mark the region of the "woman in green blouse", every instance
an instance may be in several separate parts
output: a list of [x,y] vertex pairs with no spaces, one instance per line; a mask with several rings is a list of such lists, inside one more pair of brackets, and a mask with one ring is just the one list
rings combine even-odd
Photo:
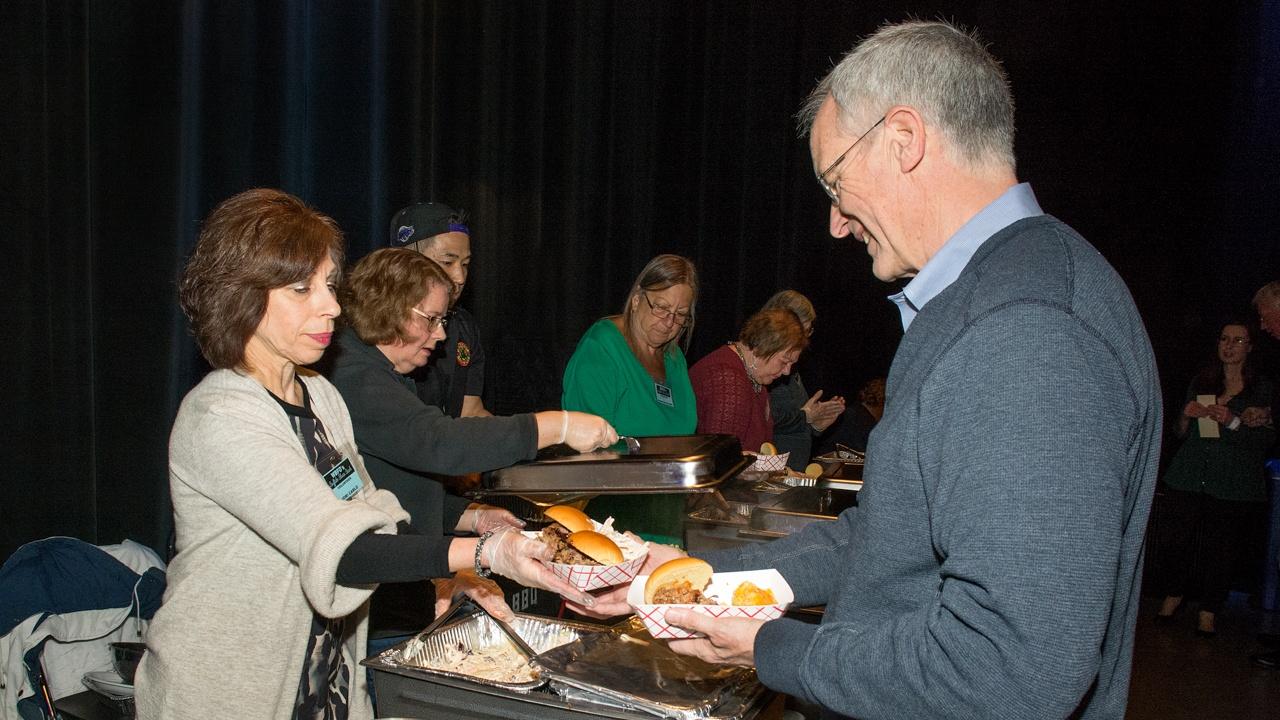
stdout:
[[[598,320],[584,334],[567,366],[563,380],[562,408],[596,414],[606,419],[620,434],[634,437],[693,434],[698,419],[683,346],[687,348],[694,327],[698,282],[694,263],[682,256],[666,254],[653,258],[642,270],[631,288],[621,313]],[[636,532],[647,539],[670,544],[682,544],[684,497],[680,495],[603,496],[592,501],[588,512],[599,519],[612,514],[619,529]]]

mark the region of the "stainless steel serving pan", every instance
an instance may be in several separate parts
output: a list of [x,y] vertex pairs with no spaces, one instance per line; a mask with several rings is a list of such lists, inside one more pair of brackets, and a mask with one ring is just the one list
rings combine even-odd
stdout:
[[562,444],[545,449],[533,460],[489,473],[473,495],[563,496],[612,494],[709,492],[726,479],[736,475],[751,464],[752,458],[743,456],[738,439],[728,435],[644,436],[630,447],[621,443],[609,449],[586,453],[576,453]]

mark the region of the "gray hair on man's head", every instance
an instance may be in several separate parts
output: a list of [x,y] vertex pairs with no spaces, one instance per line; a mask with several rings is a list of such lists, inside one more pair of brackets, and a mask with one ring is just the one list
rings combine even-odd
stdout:
[[975,35],[943,22],[912,21],[885,26],[856,45],[816,87],[797,114],[802,136],[810,134],[817,112],[829,95],[840,108],[839,121],[845,132],[857,136],[894,105],[909,105],[920,112],[926,123],[941,129],[960,155],[951,160],[978,167],[1000,164],[1014,169],[1014,104],[1005,70]]
[[1261,310],[1264,308],[1273,309],[1280,309],[1280,281],[1273,281],[1263,286],[1255,293],[1252,303],[1256,309]]

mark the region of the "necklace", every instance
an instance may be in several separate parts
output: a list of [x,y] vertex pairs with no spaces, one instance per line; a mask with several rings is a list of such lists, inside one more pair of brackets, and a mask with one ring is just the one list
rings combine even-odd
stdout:
[[745,370],[752,385],[753,392],[757,394],[761,391],[761,386],[757,381],[754,375],[755,363],[748,364],[742,351],[735,342],[730,342],[729,345],[738,356],[743,364]]

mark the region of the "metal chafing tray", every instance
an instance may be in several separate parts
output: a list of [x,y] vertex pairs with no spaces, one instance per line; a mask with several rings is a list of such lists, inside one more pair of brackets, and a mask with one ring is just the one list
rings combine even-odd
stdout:
[[753,507],[748,529],[739,532],[750,537],[783,537],[798,531],[814,522],[834,521],[839,512],[856,501],[856,494],[814,486],[792,488],[769,502]]
[[752,458],[743,455],[737,438],[727,435],[693,435],[689,436],[661,436],[638,438],[638,448],[619,443],[612,448],[588,453],[577,453],[562,445],[546,448],[532,461],[493,471],[487,475],[474,495],[566,496],[612,494],[709,492],[725,479],[736,475],[751,464]]
[[860,489],[863,475],[864,458],[856,456],[851,453],[844,453],[836,452],[817,456],[812,459],[822,467],[822,477],[836,480],[857,481]]
[[[445,662],[455,648],[460,651],[477,652],[500,650],[507,652],[514,658],[530,660],[519,651],[493,619],[483,612],[474,609],[470,614],[428,633],[423,633],[362,662],[369,667],[411,677],[428,678],[448,678],[518,693],[525,693],[543,685],[546,680],[534,670],[528,680],[494,680],[464,673],[452,668]],[[606,632],[606,627],[518,614],[511,624],[522,639],[539,653],[579,639],[583,634]]]
[[748,704],[743,701],[758,694],[760,688],[753,669],[711,664],[672,652],[666,642],[652,638],[635,617],[615,627],[612,633],[586,636],[539,655],[535,661],[549,679],[552,688],[563,695],[573,697],[574,691],[585,692],[587,696],[623,708],[640,710],[659,717],[686,720],[741,717]]
[[[421,654],[439,653],[453,643],[475,648],[504,640],[490,617],[479,611],[361,662],[373,670],[379,716],[435,718],[446,717],[462,720],[522,720],[526,718],[569,720],[604,717],[619,720],[653,720],[654,716],[687,719],[750,720],[759,714],[771,696],[747,669],[718,668],[672,654],[664,643],[652,641],[634,618],[611,627],[517,614],[514,627],[540,654],[533,660],[540,676],[534,684],[507,684],[447,671],[414,666]],[[704,666],[703,671],[691,673],[684,669],[686,661]],[[644,639],[649,652],[637,652],[636,639]],[[626,652],[617,651],[623,642],[630,646]],[[576,671],[565,668],[565,661],[576,666]],[[560,644],[567,637],[577,638],[566,644]]]

